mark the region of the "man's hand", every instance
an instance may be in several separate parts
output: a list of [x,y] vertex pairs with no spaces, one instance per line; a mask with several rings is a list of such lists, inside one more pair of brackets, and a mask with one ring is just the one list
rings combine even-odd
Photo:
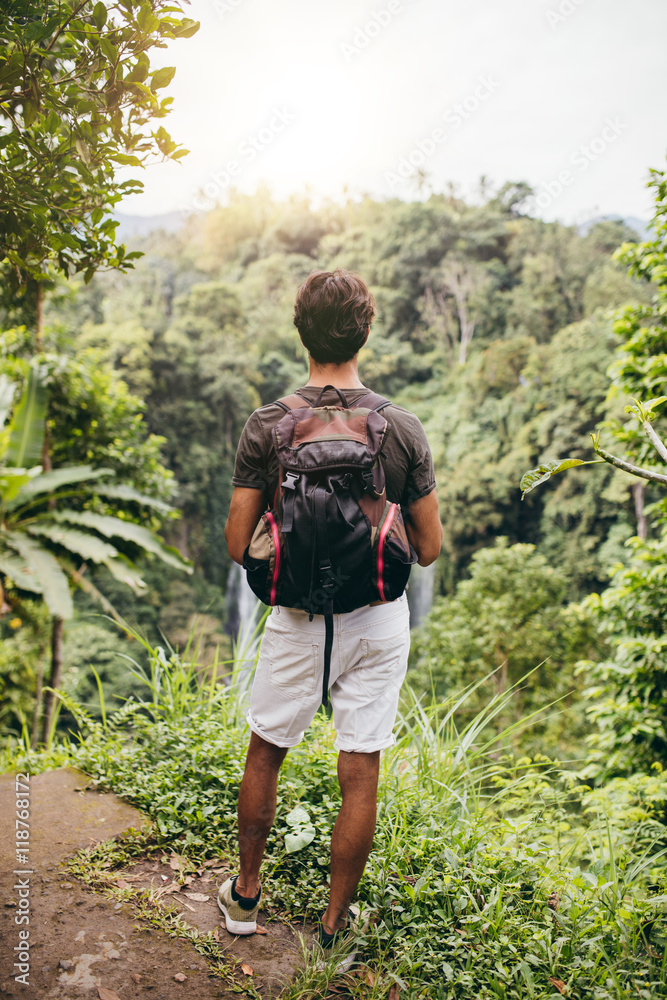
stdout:
[[227,542],[229,554],[233,561],[242,565],[244,552],[266,507],[264,492],[260,489],[235,487],[232,495],[229,514],[225,527],[225,538]]
[[427,566],[433,563],[439,555],[443,536],[443,531],[440,519],[438,501],[435,488],[428,494],[418,499],[402,511],[407,534],[410,542],[417,553],[419,565]]

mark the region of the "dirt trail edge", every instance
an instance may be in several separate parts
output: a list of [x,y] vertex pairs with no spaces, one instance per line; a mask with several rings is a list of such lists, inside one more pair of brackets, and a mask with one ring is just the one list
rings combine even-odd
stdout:
[[[147,817],[113,794],[89,789],[89,777],[73,768],[62,768],[29,778],[29,796],[22,793],[21,775],[0,774],[0,997],[50,1000],[97,999],[109,990],[108,1000],[174,1000],[178,998],[209,1000],[234,996],[221,981],[209,978],[206,961],[187,940],[178,939],[137,920],[132,903],[118,903],[91,892],[64,871],[64,861],[76,851],[147,825]],[[252,967],[254,984],[262,996],[276,996],[299,964],[299,947],[291,928],[271,922],[264,933],[245,939],[233,938],[223,927],[215,899],[222,872],[218,870],[202,872],[201,877],[168,898],[178,903],[186,922],[205,933],[218,927],[221,951]],[[130,876],[137,886],[163,886],[174,873],[169,864],[139,863]],[[20,825],[21,805],[29,797],[29,827]],[[29,839],[20,833],[17,841],[17,817],[20,830],[29,829]]]

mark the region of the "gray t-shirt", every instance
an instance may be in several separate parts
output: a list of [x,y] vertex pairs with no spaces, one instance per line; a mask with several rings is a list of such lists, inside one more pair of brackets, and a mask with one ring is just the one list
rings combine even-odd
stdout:
[[[390,427],[383,445],[387,500],[405,507],[436,488],[432,456],[424,430],[418,418],[411,412],[392,403],[381,410]],[[232,485],[236,487],[263,489],[268,504],[273,498],[278,483],[278,462],[274,452],[271,433],[274,425],[286,414],[275,402],[256,409],[248,419],[241,435],[237,451]],[[349,404],[353,404],[371,390],[364,388],[342,390]],[[320,387],[309,386],[298,390],[309,402],[315,403],[321,391]],[[328,389],[322,400],[322,405],[335,405],[341,401],[334,391]]]

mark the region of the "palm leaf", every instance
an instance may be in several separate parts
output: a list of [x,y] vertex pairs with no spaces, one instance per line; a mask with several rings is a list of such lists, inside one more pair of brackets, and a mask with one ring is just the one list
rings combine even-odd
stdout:
[[37,522],[28,528],[31,535],[40,535],[61,546],[71,554],[74,553],[89,562],[94,562],[107,567],[112,576],[137,592],[146,589],[146,583],[142,580],[136,567],[124,556],[108,542],[89,531],[79,531],[64,524],[57,524],[52,521]]
[[120,582],[124,583],[137,593],[147,590],[147,585],[130,561],[119,555],[119,558],[107,561],[105,565],[116,579]]
[[10,425],[10,435],[5,457],[6,464],[12,467],[25,468],[37,465],[41,460],[47,404],[47,394],[35,369],[31,368],[28,377],[27,383]]
[[175,508],[155,498],[143,494],[131,487],[123,484],[117,485],[104,485],[95,488],[95,493],[103,497],[133,501],[148,506],[165,513],[172,513],[176,508]]
[[57,544],[88,561],[103,563],[118,556],[118,551],[108,542],[89,532],[85,532],[46,520],[33,523],[27,529],[30,534],[42,536]]
[[6,551],[0,552],[0,572],[11,579],[20,589],[35,593],[42,594],[42,587],[40,582],[35,575],[29,564],[14,553]]
[[76,554],[85,560],[106,566],[116,579],[129,586],[136,592],[146,589],[146,584],[130,561],[120,554],[115,547],[95,534],[81,531],[63,524],[58,524],[50,521],[32,523],[27,529],[30,534],[44,537],[68,550],[69,554]]
[[[94,469],[90,465],[82,466],[69,466],[49,471],[37,476],[22,488],[13,507],[19,506],[34,496],[53,492],[63,486],[68,486],[114,474],[112,469]],[[91,487],[91,491],[95,488]]]
[[28,566],[32,575],[42,588],[36,591],[41,593],[52,615],[65,619],[73,615],[73,605],[67,577],[53,555],[30,536],[16,532],[6,532],[3,537],[6,544],[20,555]]
[[188,561],[183,559],[176,549],[165,545],[147,529],[132,522],[128,522],[112,516],[95,514],[89,511],[59,511],[53,513],[53,519],[62,522],[82,525],[98,532],[106,538],[118,537],[135,544],[147,552],[156,555],[166,563],[189,573],[193,571]]

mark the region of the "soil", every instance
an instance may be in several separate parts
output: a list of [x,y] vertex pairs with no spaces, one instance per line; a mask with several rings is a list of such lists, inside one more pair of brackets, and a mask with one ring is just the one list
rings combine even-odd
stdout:
[[[218,978],[212,978],[204,957],[186,939],[176,938],[138,918],[133,902],[115,902],[77,880],[65,870],[65,860],[78,850],[147,826],[148,818],[113,794],[91,789],[88,776],[72,768],[63,768],[31,777],[28,864],[16,861],[16,790],[14,775],[0,775],[0,998],[70,1000],[88,997],[103,1000],[194,1000],[239,997]],[[215,931],[222,956],[231,956],[247,968],[237,974],[249,976],[262,997],[276,996],[298,968],[301,954],[296,930],[310,935],[312,928],[291,926],[259,916],[262,932],[242,939],[227,933],[216,900],[217,888],[229,873],[223,862],[209,861],[192,876],[186,877],[178,855],[165,851],[159,856],[145,857],[120,872],[109,872],[109,883],[121,887],[151,885],[160,896],[160,905],[180,909],[187,924],[205,933]],[[24,969],[15,968],[18,947],[23,945],[19,933],[29,930],[29,971],[26,984],[15,981]],[[19,921],[27,912],[29,924]]]

